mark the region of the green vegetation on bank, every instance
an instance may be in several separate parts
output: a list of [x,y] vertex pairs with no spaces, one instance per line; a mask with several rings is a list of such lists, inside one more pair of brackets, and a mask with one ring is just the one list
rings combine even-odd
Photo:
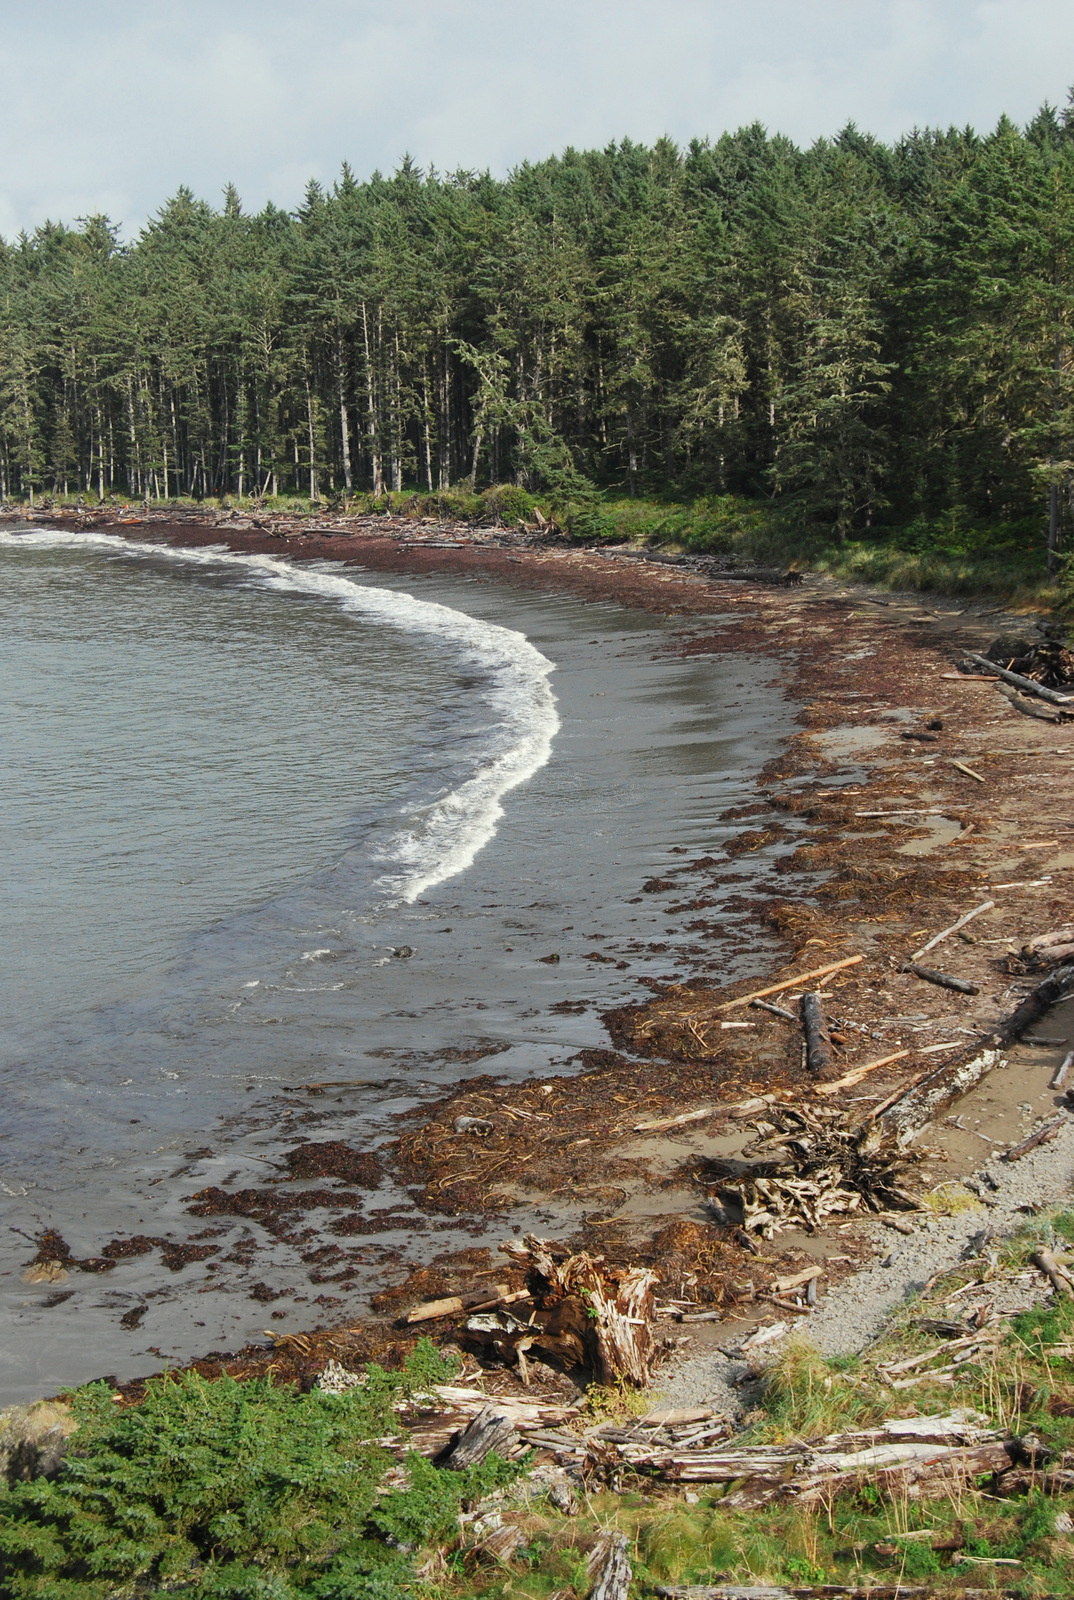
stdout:
[[[396,1429],[392,1407],[452,1371],[427,1344],[396,1374],[370,1366],[364,1385],[341,1396],[187,1375],[154,1380],[141,1404],[118,1409],[107,1386],[91,1385],[72,1396],[80,1423],[58,1476],[0,1490],[0,1594],[19,1600],[105,1600],[105,1596],[190,1596],[192,1600],[475,1600],[583,1600],[591,1585],[586,1559],[598,1534],[616,1528],[628,1536],[638,1600],[662,1583],[928,1583],[955,1596],[968,1580],[1033,1600],[1074,1593],[1074,1489],[1043,1490],[1042,1462],[1066,1469],[1074,1455],[1074,1299],[1046,1300],[1009,1318],[996,1341],[950,1368],[934,1327],[917,1325],[922,1314],[949,1318],[973,1311],[972,1285],[998,1276],[1033,1300],[1029,1253],[1042,1242],[1061,1256],[1074,1242],[1074,1212],[1040,1216],[996,1254],[965,1263],[898,1315],[880,1341],[859,1357],[826,1360],[795,1340],[771,1369],[763,1400],[736,1443],[786,1443],[879,1425],[885,1419],[972,1409],[1005,1437],[1020,1436],[1038,1469],[1005,1497],[950,1479],[921,1499],[859,1479],[809,1506],[783,1501],[747,1513],[721,1507],[730,1484],[674,1485],[626,1473],[619,1493],[588,1483],[576,1516],[555,1509],[543,1485],[493,1457],[466,1473],[451,1473],[411,1454],[402,1475],[377,1440]],[[462,1507],[494,1512],[521,1529],[522,1541],[505,1563],[480,1555],[480,1524],[459,1528]],[[641,1399],[598,1390],[579,1427],[620,1407],[625,1421],[636,1415]],[[892,1387],[890,1364],[915,1359],[913,1388]],[[942,1362],[932,1381],[929,1357]]]
[[342,1394],[301,1393],[265,1380],[207,1382],[192,1374],[153,1380],[142,1404],[118,1410],[107,1384],[91,1385],[72,1396],[79,1426],[59,1478],[20,1483],[0,1495],[0,1593],[15,1600],[103,1600],[110,1596],[179,1594],[203,1600],[400,1600],[414,1592],[413,1550],[455,1536],[459,1506],[511,1480],[517,1472],[495,1458],[464,1472],[440,1471],[416,1453],[407,1458],[405,1486],[386,1487],[384,1474],[396,1464],[377,1439],[396,1430],[393,1404],[450,1378],[456,1368],[426,1345],[395,1374],[370,1365],[364,1385]]
[[[1013,603],[1050,606],[1070,595],[1065,608],[1074,614],[1074,578],[1067,555],[1060,560],[1058,574],[1050,574],[1037,520],[1028,516],[1019,523],[975,524],[956,511],[896,528],[876,528],[856,538],[836,541],[828,529],[799,527],[778,503],[728,494],[690,499],[623,498],[614,493],[535,494],[515,485],[497,484],[472,493],[467,486],[442,491],[404,490],[375,495],[358,490],[313,503],[306,495],[243,497],[227,495],[209,505],[191,500],[169,502],[178,508],[310,516],[339,512],[467,522],[471,524],[539,527],[535,513],[575,540],[724,558],[732,565],[746,563],[822,571],[845,581],[940,594],[989,596]],[[97,496],[50,495],[37,503],[45,508],[98,507]],[[110,495],[103,504],[114,512],[126,502]]]
[[561,505],[570,527],[588,535],[645,523],[650,512],[615,502],[654,502],[664,541],[728,538],[885,581],[954,587],[1012,572],[1018,587],[1037,582],[1040,551],[1074,533],[1074,114],[1045,106],[1026,128],[917,130],[888,145],[851,126],[805,150],[755,125],[680,149],[665,139],[648,148],[629,141],[524,164],[502,181],[485,174],[424,172],[407,160],[394,175],[359,181],[346,166],[330,190],[312,183],[293,215],[271,205],[249,216],[230,187],[219,210],[181,189],[128,244],[106,217],[46,226],[0,246],[0,500],[55,494],[154,500],[421,493],[465,502],[488,484],[508,484]]

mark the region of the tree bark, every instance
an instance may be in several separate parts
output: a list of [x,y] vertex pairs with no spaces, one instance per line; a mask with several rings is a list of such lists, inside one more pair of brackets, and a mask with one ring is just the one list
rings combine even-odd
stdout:
[[817,1074],[823,1073],[831,1065],[832,1051],[819,998],[816,994],[807,994],[802,996],[800,1007],[807,1052],[807,1066],[810,1072]]

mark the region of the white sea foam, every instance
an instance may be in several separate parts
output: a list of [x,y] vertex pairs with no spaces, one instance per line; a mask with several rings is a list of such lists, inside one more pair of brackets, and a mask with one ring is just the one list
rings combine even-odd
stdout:
[[444,642],[486,680],[485,698],[496,715],[487,753],[471,775],[451,791],[404,814],[398,831],[376,857],[383,871],[377,887],[392,900],[409,904],[434,886],[465,871],[497,831],[507,793],[530,779],[548,760],[560,723],[549,678],[554,666],[521,632],[480,620],[437,602],[418,599],[404,592],[367,586],[338,571],[297,567],[280,557],[232,552],[218,546],[208,549],[182,549],[95,532],[34,528],[25,532],[0,531],[0,545],[108,551],[117,554],[140,554],[194,564],[241,567],[255,583],[275,591],[320,595],[348,613]]

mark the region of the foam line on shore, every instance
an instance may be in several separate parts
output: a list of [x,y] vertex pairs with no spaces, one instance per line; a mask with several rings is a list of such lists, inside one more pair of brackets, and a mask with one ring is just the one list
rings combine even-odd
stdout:
[[94,532],[38,528],[22,532],[0,531],[0,545],[81,550],[124,556],[141,555],[206,566],[242,569],[254,584],[276,592],[294,592],[323,597],[351,615],[440,641],[454,650],[466,666],[486,678],[485,698],[495,715],[487,747],[471,775],[456,787],[404,813],[405,822],[375,858],[383,870],[376,887],[393,902],[409,904],[436,885],[465,871],[498,830],[507,793],[531,779],[548,761],[560,722],[549,678],[555,666],[521,632],[481,620],[438,602],[419,599],[400,591],[364,585],[339,572],[297,567],[283,557],[227,551],[222,547],[187,549]]

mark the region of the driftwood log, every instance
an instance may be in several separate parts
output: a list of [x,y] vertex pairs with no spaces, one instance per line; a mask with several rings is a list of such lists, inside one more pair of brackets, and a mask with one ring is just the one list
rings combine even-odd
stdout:
[[897,1582],[870,1584],[864,1587],[838,1584],[821,1584],[789,1587],[766,1585],[717,1585],[655,1586],[655,1593],[663,1600],[948,1600],[955,1593],[959,1600],[1004,1600],[1008,1591],[959,1587],[957,1591]]
[[493,1402],[482,1407],[437,1461],[438,1465],[453,1471],[463,1471],[478,1464],[493,1452],[505,1457],[515,1453],[519,1444],[519,1438],[513,1423]]
[[632,1568],[628,1552],[628,1543],[624,1534],[611,1532],[603,1535],[596,1545],[588,1562],[588,1574],[594,1581],[587,1600],[626,1600],[632,1577]]
[[1053,1089],[1063,1088],[1074,1061],[1074,1051],[1068,1052],[1051,1080],[1049,1087]]
[[980,992],[979,987],[971,982],[956,977],[934,968],[923,966],[913,962],[906,962],[901,970],[930,983],[961,994],[976,995]]
[[1074,1284],[1066,1270],[1056,1259],[1050,1250],[1042,1246],[1033,1252],[1030,1259],[1050,1279],[1057,1296],[1074,1296]]
[[1074,924],[1065,926],[1037,936],[1022,946],[1019,957],[1029,969],[1039,969],[1067,962],[1074,958]]
[[1054,705],[1065,706],[1072,703],[1074,697],[1048,688],[1032,679],[999,666],[986,657],[971,653],[966,659],[1009,684]]
[[1058,1118],[1036,1131],[1018,1144],[1004,1151],[1001,1158],[1004,1162],[1014,1162],[1035,1148],[1056,1138],[1061,1128],[1068,1119]]
[[875,1114],[873,1125],[881,1136],[893,1136],[901,1147],[905,1147],[932,1120],[1004,1062],[1003,1051],[1044,1015],[1049,1008],[1074,990],[1074,964],[1057,969],[1031,992],[991,1036],[990,1044],[971,1058],[943,1065],[911,1085],[893,1102]]
[[1027,698],[1013,687],[1001,682],[997,686],[998,692],[1018,711],[1035,719],[1053,723],[1067,720],[1067,714],[1060,710],[1052,711],[1035,700]]
[[820,1075],[829,1068],[832,1058],[832,1049],[819,998],[815,993],[809,993],[802,996],[800,1004],[802,1024],[805,1037],[807,1066],[810,1072]]
[[995,1043],[1005,1047],[1017,1040],[1055,1004],[1074,991],[1074,964],[1057,968],[1032,991],[1000,1026],[993,1038]]
[[513,1290],[507,1285],[493,1285],[488,1288],[426,1302],[412,1308],[406,1315],[405,1321],[410,1324],[458,1314],[467,1311],[472,1312],[514,1302],[528,1297],[528,1290]]
[[878,1135],[893,1137],[901,1148],[907,1146],[925,1126],[967,1092],[1004,1061],[1001,1049],[984,1049],[971,1058],[941,1066],[917,1080],[881,1111],[879,1107],[872,1124]]
[[601,1384],[610,1385],[622,1380],[643,1389],[651,1383],[658,1351],[654,1333],[655,1303],[652,1288],[658,1275],[649,1269],[612,1267],[584,1252],[573,1255],[547,1241],[527,1234],[523,1243],[507,1242],[500,1249],[527,1269],[527,1288],[535,1309],[525,1324],[506,1313],[473,1318],[459,1334],[462,1343],[492,1348],[497,1358],[517,1365],[523,1380],[528,1381],[527,1352],[532,1349],[570,1369],[587,1369]]

